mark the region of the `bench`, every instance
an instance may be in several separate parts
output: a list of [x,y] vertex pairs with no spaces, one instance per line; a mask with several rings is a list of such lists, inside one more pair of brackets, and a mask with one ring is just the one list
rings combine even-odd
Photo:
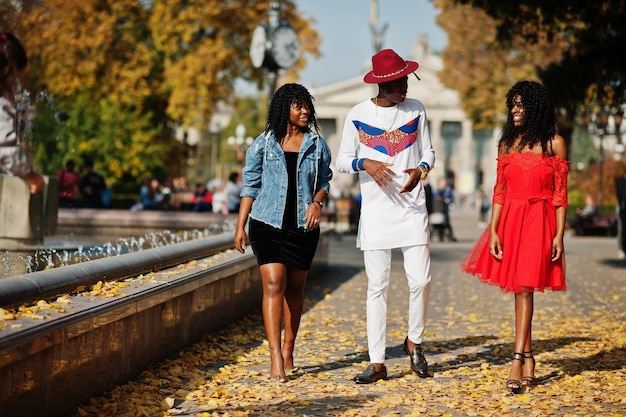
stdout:
[[577,231],[576,235],[596,235],[617,236],[617,214],[613,211],[601,211],[595,218],[593,222],[588,222],[580,224],[580,230]]

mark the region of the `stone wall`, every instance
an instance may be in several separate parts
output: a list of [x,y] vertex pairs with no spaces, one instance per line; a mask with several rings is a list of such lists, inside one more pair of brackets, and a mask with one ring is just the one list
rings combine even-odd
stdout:
[[15,250],[42,244],[45,236],[49,236],[55,233],[57,222],[58,200],[58,180],[54,177],[44,177],[45,186],[43,191],[32,196],[25,182],[20,178],[12,176],[2,175],[0,181],[0,250]]
[[[250,251],[243,255],[231,250],[146,275],[143,279],[132,279],[123,290],[123,297],[73,295],[60,313],[57,309],[40,313],[47,318],[40,320],[22,317],[0,328],[0,414],[13,417],[65,417],[78,405],[134,378],[150,365],[170,357],[208,333],[216,331],[245,316],[260,309],[262,293],[256,259]],[[323,232],[311,275],[322,273],[327,263],[329,232]]]

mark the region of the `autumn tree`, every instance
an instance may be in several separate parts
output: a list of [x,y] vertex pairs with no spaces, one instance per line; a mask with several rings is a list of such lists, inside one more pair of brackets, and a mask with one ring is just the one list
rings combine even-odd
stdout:
[[18,17],[20,13],[20,7],[12,0],[0,0],[0,31],[6,31],[15,32],[17,25]]
[[[582,158],[572,163],[574,167],[580,162],[587,168],[582,172],[573,173],[572,179],[602,176],[602,184],[609,203],[614,202],[614,193],[610,191],[615,177],[619,172],[619,164],[606,163],[602,170],[597,151],[587,153],[589,140],[587,126],[581,126],[578,119],[582,111],[619,110],[626,102],[626,55],[622,52],[626,41],[625,25],[626,11],[623,0],[603,0],[591,2],[584,0],[525,0],[518,2],[498,2],[486,0],[437,0],[436,5],[443,10],[438,17],[438,23],[449,32],[450,42],[444,54],[446,69],[442,75],[443,83],[460,91],[463,107],[474,120],[482,119],[491,124],[494,120],[488,109],[497,89],[498,103],[503,103],[502,87],[508,87],[523,78],[536,79],[546,86],[557,109],[557,123],[559,132],[567,140],[572,158]],[[476,74],[474,70],[489,69],[492,77]],[[481,66],[480,61],[494,55],[501,57]],[[514,75],[512,70],[521,68],[519,64],[525,64],[527,70]],[[580,182],[575,185],[579,188],[585,184]],[[462,21],[458,13],[465,13]]]
[[46,0],[22,10],[20,36],[28,48],[31,64],[24,84],[31,90],[44,92],[55,99],[51,103],[70,117],[65,123],[55,125],[43,119],[48,111],[43,108],[35,124],[34,145],[36,160],[44,172],[55,173],[61,166],[64,159],[74,158],[80,166],[81,157],[88,156],[96,162],[96,167],[105,174],[108,182],[118,191],[134,192],[142,176],[164,176],[169,167],[175,173],[179,168],[183,148],[173,139],[164,109],[165,98],[156,94],[155,87],[162,83],[158,56],[150,45],[150,32],[145,24],[148,12],[135,0],[106,1]]
[[449,42],[442,55],[445,67],[439,75],[443,83],[459,92],[463,109],[473,122],[476,129],[493,127],[502,122],[502,118],[506,114],[505,97],[507,91],[516,81],[524,79],[539,79],[539,70],[560,59],[561,50],[565,45],[558,39],[548,41],[545,37],[533,45],[529,45],[520,35],[507,40],[506,45],[498,39],[498,21],[480,9],[467,5],[461,5],[452,0],[438,0],[435,5],[442,10],[437,17],[437,22],[448,34]]
[[[262,70],[257,70],[252,67],[248,54],[251,36],[254,29],[267,15],[269,1],[236,1],[176,0],[155,2],[150,13],[149,24],[153,37],[155,48],[163,54],[164,76],[164,93],[169,96],[168,115],[185,126],[202,125],[210,116],[219,100],[230,100],[234,89],[234,82],[238,77],[257,81],[260,87],[262,80]],[[294,2],[283,2],[282,18],[287,19],[296,30],[302,33],[303,53],[317,55],[317,36],[309,27],[309,23],[298,14]],[[302,58],[296,67],[301,69],[306,61]]]
[[626,19],[626,8],[623,0],[600,0],[596,1],[578,0],[526,0],[518,2],[498,2],[486,0],[452,0],[456,3],[467,5],[480,9],[496,20],[497,38],[504,48],[511,39],[522,38],[529,47],[545,42],[566,43],[565,48],[559,48],[561,54],[560,59],[538,69],[538,76],[551,92],[556,105],[572,113],[582,107],[619,105],[625,101],[626,79],[626,55],[622,52],[626,41],[626,33],[624,23]]
[[[91,154],[92,159],[102,161],[105,175],[120,186],[133,179],[130,186],[134,188],[142,176],[160,173],[181,174],[184,147],[174,139],[174,129],[194,126],[205,130],[219,101],[233,101],[235,81],[241,77],[263,85],[262,71],[252,68],[248,55],[248,48],[253,29],[267,14],[269,0],[252,2],[240,0],[226,2],[217,0],[32,0],[19,11],[19,34],[26,45],[31,59],[30,69],[23,81],[31,91],[44,91],[54,99],[54,106],[71,116],[64,124],[47,121],[48,131],[36,130],[35,143],[41,143],[45,153]],[[300,16],[293,1],[284,1],[282,14],[303,37],[303,55],[295,70],[305,64],[307,55],[317,56],[317,36],[306,19]],[[54,172],[61,167],[50,165],[40,151],[38,161],[45,166],[44,172]],[[59,158],[47,158],[57,165]]]

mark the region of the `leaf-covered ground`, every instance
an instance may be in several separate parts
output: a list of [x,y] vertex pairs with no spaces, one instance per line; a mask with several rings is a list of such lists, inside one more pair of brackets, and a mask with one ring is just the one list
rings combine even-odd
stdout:
[[505,389],[512,351],[513,297],[458,272],[458,264],[475,239],[476,232],[468,228],[459,243],[432,243],[433,273],[426,337],[423,344],[433,377],[420,380],[412,371],[401,346],[407,331],[406,321],[407,299],[400,253],[394,255],[388,313],[387,354],[388,379],[371,385],[357,385],[351,379],[367,365],[364,300],[366,284],[360,252],[354,249],[354,237],[349,236],[333,242],[331,249],[332,268],[322,276],[309,280],[306,306],[296,347],[296,370],[284,384],[268,380],[269,356],[261,315],[255,315],[232,325],[219,334],[207,335],[205,339],[145,372],[138,378],[76,409],[72,416],[200,416],[472,416],[620,416],[626,413],[626,263],[609,259],[615,251],[615,240],[603,238],[566,238],[568,291],[560,293],[536,293],[533,335],[538,385],[516,396]]

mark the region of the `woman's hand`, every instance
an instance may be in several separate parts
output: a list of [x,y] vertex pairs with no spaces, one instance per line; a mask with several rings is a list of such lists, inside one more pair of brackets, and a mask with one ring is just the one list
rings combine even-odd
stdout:
[[310,204],[305,213],[306,226],[306,230],[313,230],[319,227],[319,224],[321,216],[321,205],[315,201]]
[[39,173],[32,171],[28,176],[23,179],[28,186],[31,194],[35,194],[43,190],[45,186],[45,182],[43,177]]
[[244,229],[242,228],[237,228],[235,234],[234,239],[235,249],[241,253],[245,253],[247,242],[247,237]]
[[234,239],[235,249],[241,253],[245,253],[247,242],[247,237],[245,231],[245,226],[248,220],[248,216],[251,210],[253,199],[247,196],[241,198],[240,202],[240,206],[238,215],[237,222],[235,229],[235,234]]
[[559,259],[562,255],[564,250],[563,239],[559,237],[555,237],[553,240],[552,245],[552,256],[551,261],[555,261]]
[[490,233],[489,246],[489,251],[491,255],[495,258],[501,261],[503,253],[501,241],[497,233],[493,232]]
[[393,164],[374,160],[370,159],[366,159],[363,163],[363,167],[368,174],[374,179],[379,186],[388,188],[393,182],[393,177],[397,174],[388,167]]

